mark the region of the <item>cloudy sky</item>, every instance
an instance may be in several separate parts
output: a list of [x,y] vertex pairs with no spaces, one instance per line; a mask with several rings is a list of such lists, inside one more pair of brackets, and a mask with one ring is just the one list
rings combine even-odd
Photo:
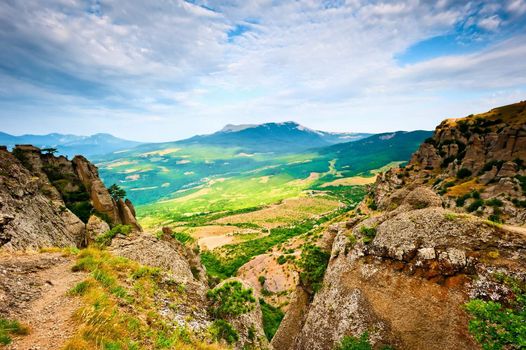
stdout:
[[166,141],[214,131],[229,123],[256,123],[293,120],[312,128],[331,131],[360,131],[375,132],[433,128],[440,120],[484,111],[493,107],[526,99],[526,0],[476,1],[441,0],[429,1],[301,0],[297,1],[255,0],[132,1],[104,0],[2,0],[0,4],[0,130],[12,134],[61,132],[85,135],[100,132],[109,132],[121,137],[145,141]]

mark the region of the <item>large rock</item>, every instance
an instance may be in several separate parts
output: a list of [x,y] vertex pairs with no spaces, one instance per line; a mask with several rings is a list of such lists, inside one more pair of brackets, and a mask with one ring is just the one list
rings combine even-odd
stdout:
[[91,215],[86,226],[86,245],[95,240],[99,236],[105,233],[110,230],[109,224],[97,216],[95,215]]
[[[263,323],[262,312],[258,301],[255,299],[252,310],[237,316],[230,316],[226,317],[226,321],[230,323],[237,332],[239,336],[239,340],[235,344],[235,348],[240,350],[249,348],[258,349],[269,349],[270,346],[263,330]],[[237,278],[231,278],[224,281],[214,288],[218,288],[231,281],[239,281],[246,290],[252,288],[242,280]]]
[[94,208],[99,212],[108,216],[112,220],[114,224],[120,224],[121,221],[117,206],[115,202],[110,195],[108,191],[99,177],[98,170],[96,166],[91,163],[85,158],[82,156],[75,156],[72,161],[76,170],[78,176],[83,184],[89,192],[91,201]]
[[125,203],[120,197],[117,202],[117,205],[119,217],[119,221],[123,224],[132,226],[133,229],[137,231],[142,231],[142,229],[134,215],[134,209],[129,200]]
[[66,208],[60,199],[52,200],[43,193],[41,188],[42,182],[41,178],[36,177],[11,154],[5,150],[0,150],[0,245],[5,249],[37,249],[49,246],[80,246],[84,243],[85,235],[85,225],[72,213]]

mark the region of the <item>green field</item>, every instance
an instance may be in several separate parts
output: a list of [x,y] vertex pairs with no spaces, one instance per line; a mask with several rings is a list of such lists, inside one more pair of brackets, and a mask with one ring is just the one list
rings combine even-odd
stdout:
[[355,176],[373,176],[374,170],[406,160],[429,133],[424,131],[378,135],[358,141],[295,153],[250,153],[241,147],[221,147],[199,144],[171,143],[142,145],[131,150],[112,154],[97,162],[101,175],[107,185],[117,183],[126,190],[130,199],[135,203],[141,221],[148,229],[180,221],[188,222],[190,218],[216,213],[226,213],[256,208],[301,195],[306,191],[322,191],[345,202],[348,186],[321,186],[337,179]]

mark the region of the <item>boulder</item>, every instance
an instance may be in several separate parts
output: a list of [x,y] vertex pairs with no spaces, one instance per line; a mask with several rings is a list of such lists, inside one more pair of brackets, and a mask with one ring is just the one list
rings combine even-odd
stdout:
[[96,166],[91,163],[85,158],[82,156],[75,156],[72,161],[74,165],[77,175],[90,194],[90,198],[93,206],[97,211],[108,216],[114,224],[118,224],[122,223],[119,214],[115,201],[113,200],[108,191],[99,177],[98,170]]
[[96,215],[91,215],[86,226],[86,237],[87,243],[92,242],[99,236],[105,233],[110,230],[110,225]]
[[[120,198],[119,198],[117,202],[117,206],[119,215],[119,220],[122,224],[131,226],[133,230],[138,231],[142,231],[142,229],[129,206]],[[133,205],[132,208],[133,210]]]

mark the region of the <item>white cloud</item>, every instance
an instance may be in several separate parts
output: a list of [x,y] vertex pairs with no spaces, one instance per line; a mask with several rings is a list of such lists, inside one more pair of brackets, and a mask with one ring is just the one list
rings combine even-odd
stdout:
[[[80,0],[0,2],[0,56],[4,69],[0,71],[0,108],[0,120],[16,115],[36,113],[43,119],[48,115],[61,120],[72,132],[87,120],[98,120],[85,130],[122,132],[139,139],[172,139],[212,130],[230,122],[236,123],[294,119],[318,127],[369,130],[418,127],[419,115],[429,114],[426,106],[433,105],[441,112],[463,111],[459,102],[448,103],[449,96],[466,90],[465,101],[477,100],[471,95],[487,96],[498,90],[500,102],[508,92],[510,100],[526,84],[524,56],[526,49],[526,41],[523,36],[498,37],[508,25],[521,26],[526,6],[523,0],[461,2],[446,0],[436,1],[335,1],[324,3],[312,0],[284,2],[254,0],[238,1],[204,1],[194,4],[180,0],[153,2],[108,0],[94,6]],[[477,52],[454,56],[445,54],[432,60],[401,66],[394,57],[416,43],[435,36],[454,33],[461,23],[466,29],[476,25],[495,36],[495,43]],[[227,33],[238,24],[246,25],[249,30],[229,40]],[[403,117],[392,123],[392,111]],[[483,34],[470,32],[466,35],[479,38]],[[40,130],[56,126],[46,122]],[[506,21],[501,20],[502,10],[508,14]],[[30,103],[22,109],[20,99]]]

